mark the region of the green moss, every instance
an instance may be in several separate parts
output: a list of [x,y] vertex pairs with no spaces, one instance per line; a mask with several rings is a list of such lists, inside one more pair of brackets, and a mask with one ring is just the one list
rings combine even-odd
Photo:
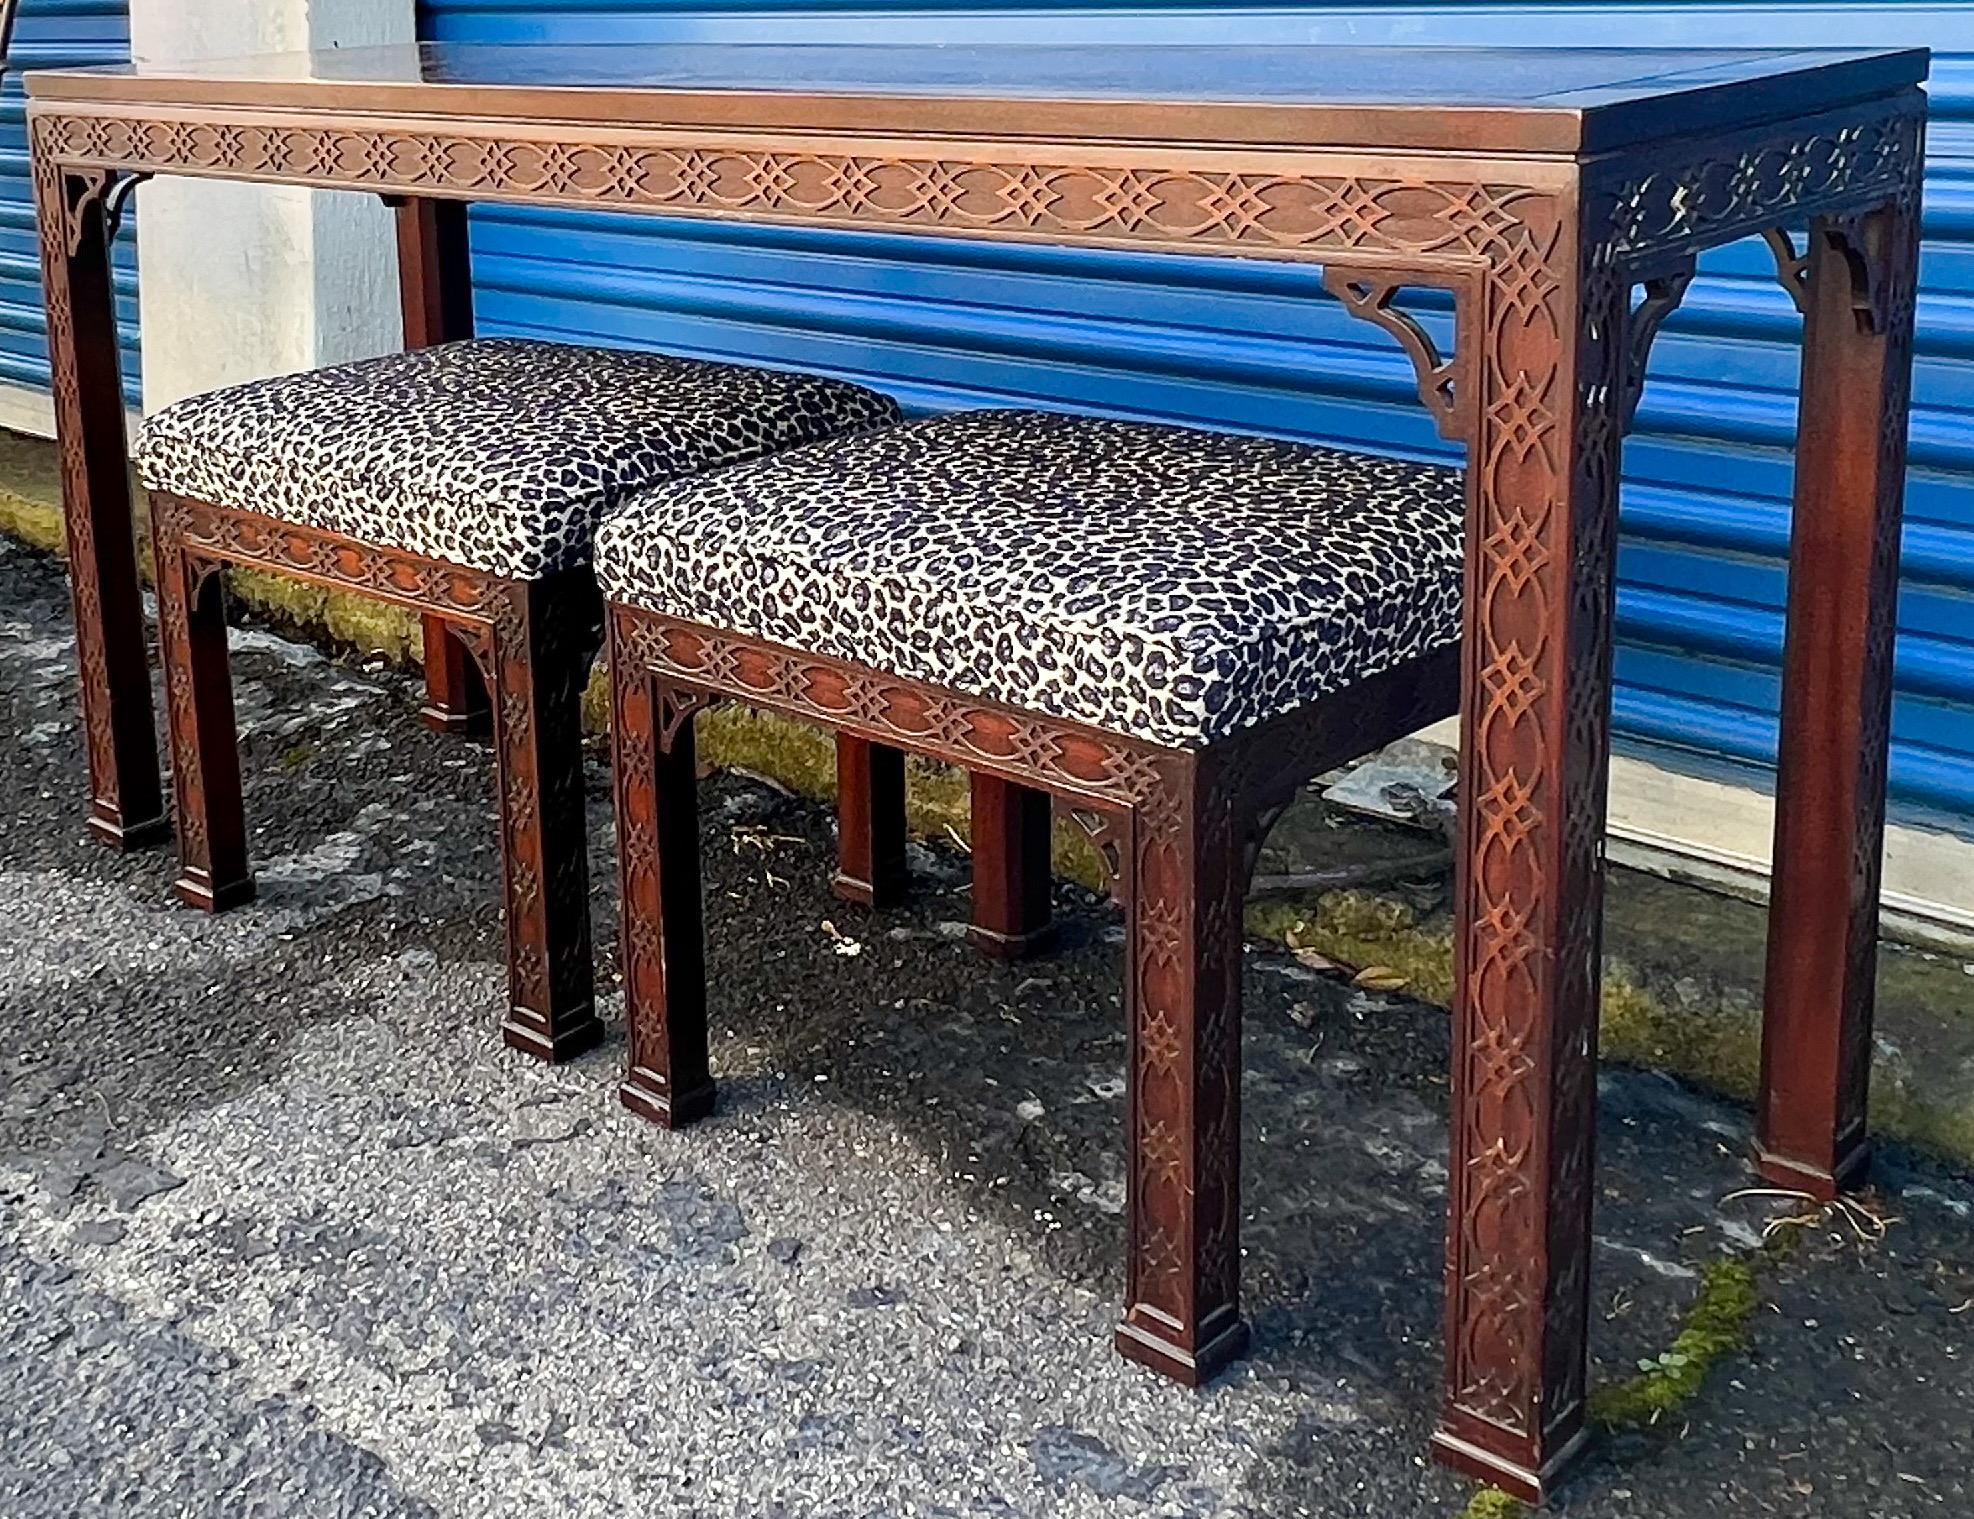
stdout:
[[1413,909],[1403,903],[1362,892],[1331,892],[1319,898],[1251,898],[1246,915],[1249,932],[1300,949],[1309,949],[1349,967],[1386,966],[1405,977],[1407,994],[1446,1006],[1453,993],[1453,945],[1450,933],[1421,926]]
[[381,654],[398,664],[416,663],[422,653],[421,619],[411,611],[373,599],[339,593],[288,577],[238,568],[229,572],[229,594],[261,616],[282,626],[319,638],[325,634],[337,644],[368,654]]
[[1942,1107],[1916,1092],[1904,1071],[1887,1071],[1882,1060],[1874,1068],[1870,1115],[1873,1131],[1969,1162],[1974,1162],[1974,1109]]
[[61,500],[60,466],[56,450],[50,442],[0,430],[0,531],[47,552],[62,553],[65,547]]
[[1459,1519],[1524,1519],[1530,1512],[1527,1505],[1504,1491],[1491,1487],[1483,1487],[1476,1491],[1460,1514]]
[[1730,1257],[1703,1267],[1701,1286],[1670,1349],[1640,1364],[1639,1374],[1622,1382],[1592,1390],[1589,1413],[1597,1421],[1611,1428],[1635,1428],[1653,1425],[1696,1395],[1710,1370],[1722,1357],[1746,1345],[1751,1321],[1760,1304],[1757,1264],[1763,1257]]
[[1704,1080],[1715,1089],[1744,1100],[1752,1100],[1759,1085],[1760,1027],[1758,1016],[1727,1009],[1704,1011],[1672,1008],[1638,985],[1623,966],[1606,962],[1600,1031],[1601,1047],[1606,1058],[1647,1067],[1669,1069]]
[[4,490],[0,490],[0,532],[47,552],[63,553],[65,549],[62,513],[58,507]]
[[[1760,1081],[1760,1014],[1757,1006],[1674,1007],[1656,995],[1621,961],[1606,961],[1603,974],[1600,1038],[1601,1055],[1612,1061],[1674,1072],[1743,1101],[1753,1101]],[[1251,899],[1245,916],[1250,934],[1316,952],[1349,967],[1383,966],[1405,977],[1407,994],[1445,1006],[1453,991],[1453,940],[1446,929],[1422,923],[1409,905],[1367,892],[1335,892],[1316,898],[1271,897]],[[1881,1054],[1874,1067],[1871,1120],[1875,1132],[1950,1156],[1974,1161],[1974,1108],[1933,1098],[1898,1057]]]

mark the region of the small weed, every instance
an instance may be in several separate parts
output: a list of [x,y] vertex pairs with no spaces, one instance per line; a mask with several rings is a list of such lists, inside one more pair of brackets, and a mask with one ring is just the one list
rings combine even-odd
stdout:
[[1523,1519],[1531,1513],[1527,1505],[1506,1492],[1497,1488],[1483,1487],[1475,1492],[1467,1505],[1460,1514],[1459,1519]]
[[1592,1392],[1590,1403],[1591,1417],[1610,1428],[1633,1428],[1653,1425],[1697,1394],[1710,1369],[1721,1357],[1744,1346],[1759,1301],[1757,1257],[1734,1257],[1711,1262],[1702,1269],[1701,1287],[1670,1349],[1639,1362],[1639,1375]]

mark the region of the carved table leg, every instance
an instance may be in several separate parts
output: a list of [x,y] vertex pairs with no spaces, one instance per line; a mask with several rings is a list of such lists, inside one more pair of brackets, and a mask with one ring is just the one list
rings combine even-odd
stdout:
[[1803,300],[1806,318],[1783,691],[1757,1161],[1765,1179],[1827,1199],[1861,1178],[1870,1163],[1866,1124],[1894,639],[1918,239],[1914,212],[1901,204],[1848,225],[1822,221],[1812,230]]
[[899,750],[841,733],[837,738],[837,779],[839,822],[839,867],[831,885],[837,897],[872,909],[890,907],[902,900],[907,889],[905,755]]
[[1552,206],[1516,234],[1527,246],[1496,275],[1476,364],[1481,387],[1470,471],[1452,1136],[1447,1257],[1446,1401],[1434,1448],[1440,1459],[1533,1501],[1545,1496],[1585,1440],[1584,1408],[1617,477],[1630,291],[1594,248],[1578,263],[1572,239]]
[[1121,1353],[1187,1385],[1199,1385],[1245,1350],[1249,1332],[1239,1313],[1241,958],[1242,832],[1225,801],[1212,796],[1209,762],[1178,755],[1160,762],[1158,782],[1131,817],[1126,851],[1129,1182],[1126,1311],[1115,1342]]
[[977,772],[971,778],[971,838],[973,857],[973,914],[968,939],[976,949],[995,958],[1013,960],[1038,952],[1052,937],[1052,802],[1048,794]]
[[[475,329],[466,204],[421,197],[395,201],[405,348],[419,349],[471,338]],[[445,732],[483,734],[492,730],[488,697],[475,664],[441,617],[427,615],[422,622],[427,700],[421,714],[428,725]]]
[[170,506],[161,500],[153,507],[153,539],[181,871],[174,888],[185,903],[214,913],[252,900],[255,889],[247,861],[241,772],[229,667],[223,577],[216,562],[199,563],[184,551],[169,524]]
[[91,789],[90,829],[97,838],[121,849],[162,841],[169,829],[158,763],[133,517],[110,251],[120,199],[132,183],[108,171],[65,172],[37,150],[34,168],[65,514]]
[[620,1090],[624,1107],[666,1128],[679,1128],[711,1112],[716,1091],[709,1071],[703,917],[692,706],[653,679],[620,649],[613,649],[613,745],[622,909],[622,952],[630,1049],[627,1073]]
[[552,1062],[572,1058],[599,1043],[603,1031],[594,1004],[580,701],[598,642],[597,592],[587,572],[571,572],[538,581],[496,583],[490,658],[495,717],[511,1003],[502,1033],[509,1046]]

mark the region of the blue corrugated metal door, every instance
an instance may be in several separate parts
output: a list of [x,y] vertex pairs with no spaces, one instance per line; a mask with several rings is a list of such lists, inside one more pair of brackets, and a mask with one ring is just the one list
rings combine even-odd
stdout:
[[[51,385],[40,277],[38,242],[25,129],[25,99],[20,78],[23,69],[120,63],[131,57],[126,0],[23,0],[17,19],[4,87],[0,89],[0,382],[45,393]],[[136,268],[132,232],[127,224],[116,251],[119,325],[124,348],[126,392],[134,406],[138,397]]]
[[[485,327],[832,369],[881,384],[919,407],[969,405],[1015,399],[1301,435],[1423,456],[1442,451],[1413,395],[1408,364],[1379,334],[1344,317],[1304,271],[1277,266],[491,208],[475,219],[475,266]],[[700,12],[650,0],[422,0],[422,27],[434,38],[659,46],[678,40],[1238,40],[1635,45],[1929,45],[1938,49],[1892,775],[1900,814],[1974,828],[1974,29],[1966,5],[1591,3],[1255,6],[1107,9],[1040,3],[952,10],[930,0],[880,12],[746,0]],[[1638,433],[1628,448],[1620,575],[1619,740],[1681,765],[1763,767],[1773,760],[1799,324],[1759,243],[1717,253],[1657,348]]]

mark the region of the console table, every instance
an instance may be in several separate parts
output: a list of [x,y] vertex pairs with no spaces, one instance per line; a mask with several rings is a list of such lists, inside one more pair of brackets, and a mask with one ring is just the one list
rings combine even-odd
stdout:
[[[846,46],[606,49],[458,46],[335,51],[209,66],[33,73],[30,113],[96,832],[123,846],[157,837],[164,824],[132,525],[108,249],[131,186],[159,172],[371,191],[399,202],[409,341],[438,341],[471,325],[462,203],[491,200],[1308,262],[1345,306],[1403,344],[1440,432],[1467,447],[1469,515],[1452,1143],[1441,1458],[1536,1499],[1583,1443],[1606,776],[1619,460],[1655,332],[1681,299],[1703,248],[1762,235],[1806,320],[1759,1162],[1768,1177],[1827,1196],[1865,1164],[1864,1118],[1912,332],[1927,54],[1918,52]],[[1408,285],[1442,286],[1455,297],[1456,339],[1448,354],[1393,299]],[[1207,1180],[1195,1204],[1209,1223],[1240,1205]]]

